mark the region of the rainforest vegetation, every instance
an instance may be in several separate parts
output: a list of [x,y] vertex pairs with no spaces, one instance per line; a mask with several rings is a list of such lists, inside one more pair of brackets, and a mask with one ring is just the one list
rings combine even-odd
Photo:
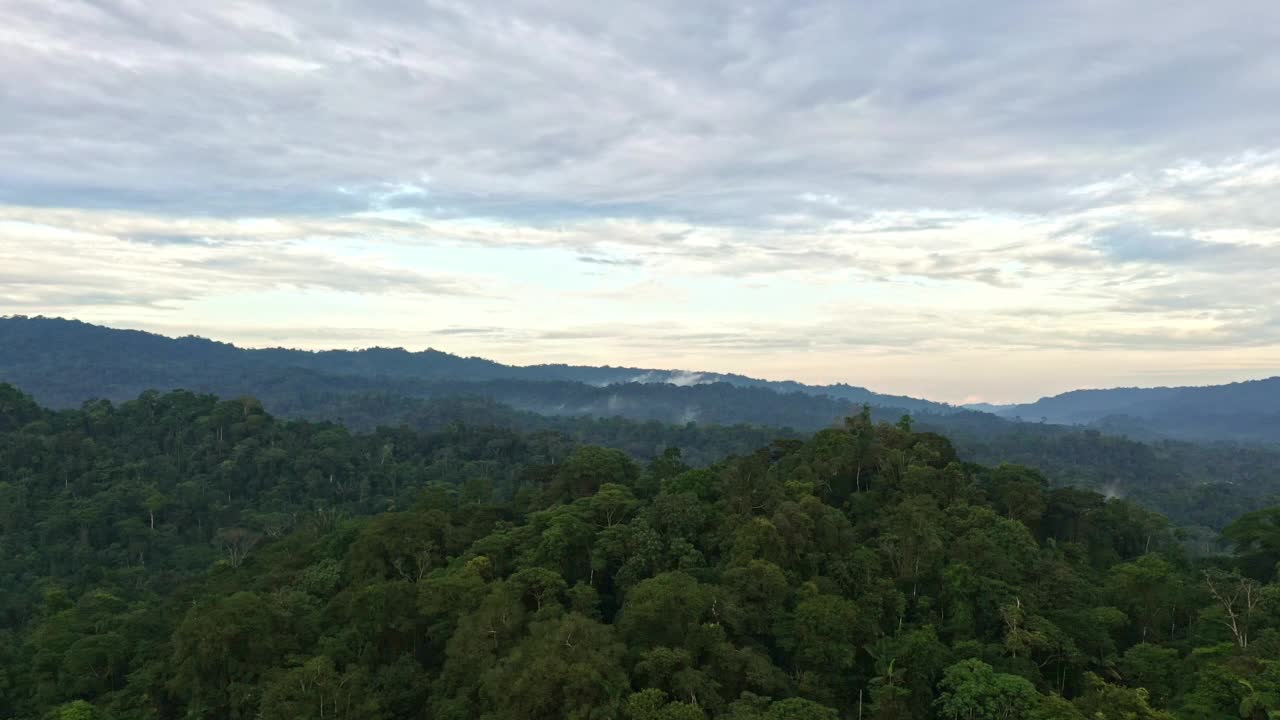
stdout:
[[[1208,538],[1245,512],[1280,503],[1280,447],[1270,381],[1185,390],[1091,391],[999,411],[1025,415],[1025,421],[908,397],[886,395],[849,385],[818,386],[757,380],[739,375],[570,365],[513,366],[431,350],[419,352],[383,348],[314,352],[284,349],[247,349],[196,337],[174,338],[53,318],[0,316],[0,382],[13,383],[48,408],[73,409],[98,398],[124,403],[149,390],[185,389],[230,398],[252,395],[276,418],[336,422],[353,431],[372,432],[381,426],[408,427],[434,433],[455,424],[503,428],[522,433],[553,431],[580,443],[616,448],[645,463],[678,446],[686,463],[700,468],[732,455],[746,455],[776,438],[805,438],[870,405],[874,420],[894,422],[909,412],[918,428],[951,438],[962,460],[992,465],[1017,463],[1041,469],[1053,485],[1093,489],[1108,496],[1128,498]],[[1120,413],[1139,413],[1141,428],[1178,427],[1177,440],[1150,432],[1135,438],[1118,419]],[[1086,427],[1042,422],[1042,414],[1067,416],[1111,418]]]
[[1132,502],[1056,484],[1029,466],[966,463],[943,435],[859,413],[808,438],[783,438],[697,468],[673,445],[644,459],[560,433],[451,422],[431,432],[402,426],[355,433],[338,424],[276,419],[255,399],[152,392],[118,405],[99,400],[71,410],[48,411],[10,385],[0,388],[0,719],[45,720],[380,718],[697,720],[926,719],[1269,719],[1280,713],[1280,508],[1255,509],[1225,525],[1223,554],[1191,554],[1171,521]]

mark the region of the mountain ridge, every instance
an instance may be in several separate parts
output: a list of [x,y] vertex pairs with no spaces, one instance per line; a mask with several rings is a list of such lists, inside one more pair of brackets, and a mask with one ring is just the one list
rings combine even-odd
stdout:
[[[317,369],[285,361],[316,356],[303,353],[264,356],[204,338],[174,339],[138,331],[120,331],[76,322],[0,319],[0,383],[10,383],[46,407],[72,409],[97,399],[120,403],[176,389],[228,398],[255,397],[267,410],[284,418],[337,422],[356,430],[371,431],[383,426],[435,430],[454,424],[561,430],[578,437],[626,437],[627,448],[638,457],[654,457],[666,438],[681,437],[693,444],[700,462],[713,461],[718,447],[739,450],[718,428],[738,427],[737,437],[798,436],[840,426],[844,418],[861,413],[863,401],[718,382],[689,385],[632,382],[603,386],[568,380],[455,380],[400,378],[325,371],[325,363],[352,355],[324,355]],[[1276,448],[1168,442],[1158,437],[1140,441],[1124,427],[1086,428],[1010,420],[993,414],[945,406],[945,413],[893,406],[891,396],[875,396],[870,404],[873,420],[893,422],[908,413],[914,426],[955,437],[967,458],[987,463],[1018,462],[1044,467],[1070,483],[1138,497],[1192,525],[1217,527],[1280,489]],[[1185,502],[1203,491],[1212,493],[1213,503]],[[502,365],[479,365],[504,373]]]
[[985,410],[1006,418],[1039,419],[1058,424],[1087,425],[1144,437],[1159,436],[1179,438],[1208,436],[1217,439],[1226,434],[1249,440],[1280,441],[1280,375],[1265,378],[1215,385],[1140,387],[1080,389],[1042,398],[1032,403],[995,406],[985,406]]
[[295,405],[299,396],[319,392],[405,395],[420,398],[479,393],[519,409],[546,414],[615,415],[680,424],[687,422],[738,423],[818,429],[865,404],[891,412],[942,416],[981,412],[1008,420],[1091,427],[1112,434],[1140,438],[1280,444],[1280,376],[1220,385],[1142,388],[1094,388],[1075,390],[1023,404],[958,406],[914,397],[886,394],[844,383],[820,385],[758,379],[734,373],[556,363],[522,366],[430,348],[418,351],[380,346],[358,350],[304,350],[284,348],[242,348],[234,344],[193,335],[172,337],[140,330],[123,330],[64,318],[0,316],[0,380],[10,380],[52,407],[71,407],[94,397],[125,401],[148,389],[184,388],[227,396],[246,394]]
[[957,406],[919,398],[881,393],[845,383],[813,385],[791,381],[772,381],[734,373],[605,365],[597,366],[555,363],[520,366],[477,356],[464,356],[433,348],[413,352],[402,347],[373,347],[354,350],[335,349],[307,350],[281,347],[249,348],[195,335],[172,337],[147,331],[119,329],[66,318],[13,316],[0,318],[0,367],[18,351],[36,349],[36,343],[50,338],[68,340],[71,333],[90,333],[95,341],[141,341],[144,350],[207,349],[214,351],[216,359],[231,361],[248,359],[274,367],[296,367],[335,375],[423,380],[487,381],[492,380],[569,381],[600,387],[625,383],[688,385],[703,385],[723,382],[739,387],[766,388],[780,393],[797,392],[853,402],[935,412],[955,412]]

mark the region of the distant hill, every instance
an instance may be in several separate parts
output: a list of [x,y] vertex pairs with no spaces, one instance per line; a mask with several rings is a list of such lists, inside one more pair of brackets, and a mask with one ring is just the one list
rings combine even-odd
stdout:
[[554,364],[518,366],[430,349],[414,353],[400,348],[312,351],[279,348],[248,349],[199,337],[172,338],[146,332],[114,329],[72,320],[20,316],[0,319],[0,379],[14,383],[50,407],[74,407],[90,397],[126,401],[149,389],[183,388],[222,395],[254,394],[278,412],[308,415],[317,395],[386,394],[423,398],[464,395],[484,396],[519,409],[547,415],[615,416],[672,423],[754,424],[811,430],[824,427],[865,404],[878,409],[881,416],[905,413],[935,417],[977,412],[1028,422],[1086,426],[1135,438],[1280,443],[1280,377],[1221,386],[1079,390],[1025,404],[956,406],[911,397],[878,393],[852,384],[812,385],[789,381],[770,381],[734,374],[668,369]]
[[1280,376],[1266,379],[1213,386],[1098,389],[1077,390],[1025,404],[1001,406],[987,406],[983,409],[1003,417],[1062,424],[1091,425],[1110,432],[1142,437],[1280,442]]
[[735,374],[629,367],[554,365],[517,366],[429,349],[417,353],[398,348],[316,351],[284,349],[248,349],[199,337],[171,338],[141,331],[113,329],[72,320],[38,317],[0,318],[0,380],[12,382],[50,407],[74,407],[91,397],[125,401],[146,390],[183,388],[227,396],[252,393],[278,413],[310,417],[326,395],[381,394],[421,398],[479,395],[521,410],[547,415],[619,417],[675,423],[750,424],[811,430],[826,426],[866,404],[883,417],[906,413],[933,418],[990,413],[1009,420],[1092,427],[1108,433],[1136,438],[1280,443],[1280,377],[1221,386],[1079,390],[1025,404],[958,407],[912,397],[884,394],[848,384],[818,385],[763,380]]
[[654,457],[671,444],[684,448],[697,464],[713,463],[725,453],[749,450],[771,437],[796,437],[837,424],[869,403],[874,419],[895,421],[904,413],[912,414],[918,428],[950,434],[965,458],[983,463],[1019,462],[1039,467],[1068,483],[1134,497],[1186,524],[1217,527],[1280,493],[1280,450],[1159,441],[1141,442],[1086,429],[1036,422],[1018,422],[991,414],[846,386],[811,386],[708,373],[554,365],[518,367],[436,351],[373,350],[314,352],[277,349],[252,350],[196,337],[176,338],[48,318],[0,318],[0,383],[11,383],[47,406],[72,409],[95,397],[123,403],[151,390],[183,389],[225,397],[254,396],[271,412],[290,418],[337,421],[357,431],[399,425],[435,431],[454,423],[561,432],[585,442],[606,442],[642,458]]
[[[391,381],[412,381],[420,383],[512,381],[577,383],[596,388],[623,385],[666,385],[690,387],[724,384],[734,387],[827,398],[844,406],[867,404],[916,412],[951,413],[958,407],[916,398],[875,393],[865,388],[843,384],[818,386],[789,381],[770,381],[734,374],[667,369],[553,364],[526,366],[507,365],[477,357],[464,357],[432,349],[413,353],[402,348],[314,351],[278,348],[249,349],[198,337],[171,338],[143,331],[114,329],[61,318],[0,317],[0,374],[35,395],[43,403],[56,407],[74,406],[91,397],[125,400],[148,388],[190,387],[193,382],[211,383],[229,377],[259,376],[270,369],[304,370],[346,380],[358,378],[386,385]],[[229,386],[207,388],[225,394]],[[83,378],[76,375],[76,369],[85,370]]]

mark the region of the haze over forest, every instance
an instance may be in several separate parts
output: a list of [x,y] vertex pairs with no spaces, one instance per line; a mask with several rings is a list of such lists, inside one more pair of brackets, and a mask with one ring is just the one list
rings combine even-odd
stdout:
[[1277,720],[1280,716],[1280,11],[1275,0],[1162,1],[512,0],[0,1],[0,720]]

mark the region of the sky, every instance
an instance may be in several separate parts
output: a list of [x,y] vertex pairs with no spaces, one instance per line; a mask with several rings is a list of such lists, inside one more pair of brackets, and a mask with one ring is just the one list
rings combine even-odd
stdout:
[[519,364],[564,362],[739,372],[766,378],[848,383],[951,402],[1021,402],[1079,387],[1217,383],[1280,374],[1280,9],[1275,0],[989,0],[900,2],[884,0],[531,1],[309,0],[198,2],[0,0],[0,315],[53,315],[174,335],[197,334],[248,346],[432,348]]

